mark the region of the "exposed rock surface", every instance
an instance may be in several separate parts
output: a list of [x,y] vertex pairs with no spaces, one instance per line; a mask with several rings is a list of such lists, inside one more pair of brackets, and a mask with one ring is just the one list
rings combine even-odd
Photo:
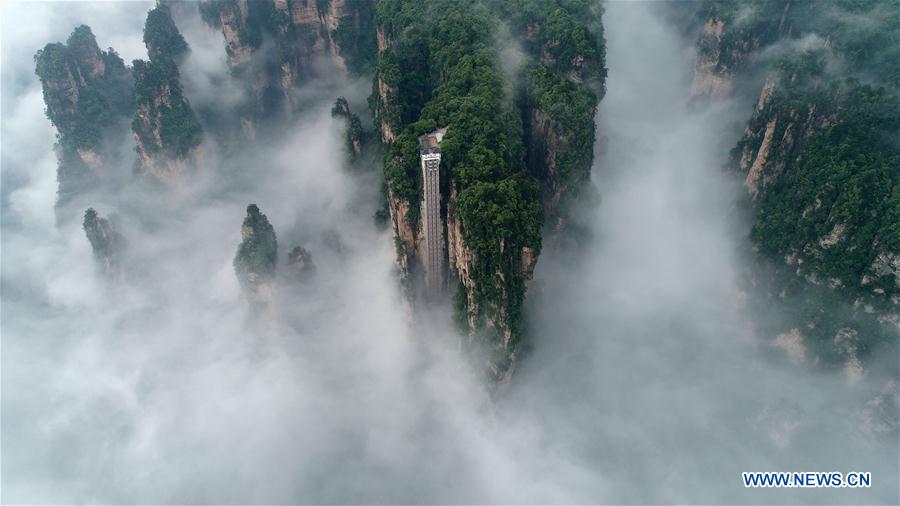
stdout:
[[301,246],[297,246],[288,254],[287,266],[296,279],[305,280],[314,275],[315,269],[310,252]]
[[144,39],[151,57],[150,61],[134,60],[133,67],[137,108],[132,124],[141,173],[152,176],[169,185],[178,185],[185,181],[195,168],[201,154],[202,128],[181,87],[178,65],[188,50],[187,45],[172,21],[169,9],[161,5],[150,11],[144,31]]
[[[873,262],[871,268],[871,273],[873,278],[890,277],[894,278],[894,285],[900,289],[900,252],[880,251]],[[867,284],[864,279],[863,284]]]
[[[514,147],[515,154],[504,158],[505,169],[481,167],[497,160],[483,160],[468,153],[478,135],[461,128],[468,121],[477,121],[486,127],[496,118],[466,118],[466,100],[443,102],[440,95],[454,96],[453,88],[471,86],[466,79],[444,83],[446,70],[437,70],[448,61],[456,61],[457,54],[444,56],[421,24],[435,22],[438,30],[468,22],[466,8],[448,17],[453,21],[420,21],[410,28],[401,11],[415,7],[403,3],[379,6],[379,16],[400,9],[400,16],[379,17],[376,35],[379,58],[370,103],[380,138],[389,151],[385,164],[387,212],[397,251],[397,262],[402,275],[412,287],[422,270],[423,243],[421,173],[419,154],[415,140],[421,135],[446,126],[447,155],[441,159],[441,225],[447,253],[447,289],[454,290],[457,320],[464,331],[468,347],[487,351],[487,373],[494,382],[505,382],[515,369],[518,344],[523,332],[523,300],[541,248],[540,223],[549,223],[551,232],[561,232],[569,223],[570,204],[579,200],[589,181],[593,161],[594,119],[597,103],[605,90],[605,57],[597,14],[588,4],[556,2],[535,5],[530,9],[518,9],[514,3],[499,2],[486,8],[502,16],[528,53],[519,74],[511,77],[520,80],[521,97],[508,96],[511,115],[519,115],[523,124],[522,135],[497,132],[495,142]],[[518,129],[519,117],[504,121],[511,131]],[[508,225],[489,226],[501,216],[510,219]],[[488,65],[476,72],[482,75],[500,71]],[[506,148],[481,150],[494,158]],[[485,172],[471,177],[456,171]],[[449,118],[460,113],[460,124]],[[494,114],[504,114],[499,107]]]
[[397,263],[402,277],[406,278],[409,272],[411,262],[419,249],[420,235],[418,231],[421,227],[414,228],[410,219],[410,203],[408,199],[396,195],[389,187],[387,191],[387,199],[391,229],[397,252]]
[[[878,344],[896,341],[898,306],[900,239],[895,225],[900,219],[896,166],[900,156],[895,140],[900,128],[900,110],[895,91],[898,85],[884,61],[896,61],[896,47],[879,42],[884,33],[898,33],[897,19],[882,19],[877,3],[835,5],[829,21],[823,22],[820,2],[755,2],[752,7],[732,2],[709,2],[700,6],[698,44],[692,93],[703,97],[729,95],[737,82],[761,85],[743,135],[731,153],[730,164],[742,177],[756,218],[751,234],[755,250],[764,256],[748,281],[761,286],[760,298],[770,298],[762,306],[783,313],[778,329],[773,327],[774,345],[784,349],[792,361],[813,366],[841,368],[851,384],[865,376],[868,358]],[[860,31],[852,19],[870,18],[872,31]],[[853,48],[868,47],[863,53]]]
[[[570,222],[572,206],[580,201],[590,190],[590,172],[594,162],[595,114],[598,103],[605,93],[605,50],[602,42],[602,32],[594,33],[589,28],[600,25],[593,13],[581,14],[555,8],[541,17],[531,17],[519,22],[518,33],[533,62],[524,67],[524,109],[522,113],[525,125],[526,158],[530,173],[538,179],[541,189],[545,221],[554,237],[564,230]],[[590,42],[577,44],[574,40],[561,40],[556,24],[563,21],[576,28],[562,33],[569,37]],[[589,19],[574,18],[586,15]]]
[[73,31],[66,44],[56,43],[48,44],[35,55],[36,71],[42,85],[47,115],[58,131],[57,153],[58,157],[59,204],[63,204],[78,195],[114,178],[116,169],[122,161],[116,146],[122,142],[124,128],[134,109],[131,74],[115,50],[101,51],[90,28],[82,24]]
[[[824,107],[820,104],[802,104],[798,105],[784,104],[784,100],[773,104],[773,95],[777,95],[779,90],[778,77],[770,75],[762,89],[756,108],[738,145],[740,155],[738,163],[740,170],[747,173],[745,184],[752,197],[756,198],[761,191],[773,184],[784,171],[788,164],[792,164],[814,134],[835,124],[839,120],[838,109],[830,107]],[[788,80],[793,80],[792,76],[783,76]]]
[[383,142],[387,144],[393,143],[396,139],[395,127],[391,117],[390,104],[394,101],[394,97],[398,93],[397,87],[387,84],[383,77],[380,76],[376,78],[375,85],[377,92],[374,112],[379,128]]
[[737,74],[747,68],[753,61],[757,51],[782,37],[790,35],[793,29],[791,18],[792,10],[791,2],[784,2],[783,7],[772,4],[754,8],[731,2],[710,2],[707,10],[701,12],[702,27],[697,40],[697,52],[694,63],[694,74],[690,89],[691,96],[717,98],[727,96],[733,91]]
[[247,209],[247,215],[244,220],[241,229],[242,242],[239,246],[233,263],[237,277],[246,296],[254,303],[265,303],[272,300],[274,288],[274,281],[277,257],[277,240],[274,229],[265,214],[261,213],[257,205],[251,203]]
[[120,271],[120,256],[124,247],[124,240],[108,219],[99,216],[92,207],[85,211],[83,222],[83,228],[92,248],[94,257],[104,273],[109,276],[116,276]]
[[331,113],[333,117],[343,118],[346,122],[345,133],[345,139],[346,149],[352,162],[361,158],[363,153],[363,147],[365,140],[365,134],[359,116],[351,112],[348,101],[343,97],[339,97],[336,101],[332,109]]
[[234,75],[243,81],[252,98],[244,121],[258,123],[262,117],[290,113],[294,107],[293,88],[304,79],[330,71],[321,64],[328,61],[326,66],[344,73],[348,71],[359,72],[367,68],[374,58],[376,42],[372,23],[375,0],[258,0],[207,0],[200,2],[201,14],[207,23],[222,30],[229,62]]
[[[897,252],[888,247],[885,235],[887,224],[891,220],[877,200],[859,202],[872,208],[866,211],[869,223],[867,243],[861,243],[863,228],[848,217],[846,203],[866,180],[855,172],[865,170],[861,165],[851,165],[838,187],[828,180],[835,176],[816,168],[825,163],[841,164],[840,157],[846,156],[837,143],[849,140],[822,141],[824,135],[841,139],[845,132],[853,132],[859,114],[866,109],[884,110],[889,117],[891,105],[879,104],[877,96],[855,84],[845,88],[798,85],[800,78],[794,73],[773,72],[768,78],[743,136],[732,154],[732,163],[745,175],[745,185],[749,194],[763,210],[760,216],[764,223],[775,223],[774,208],[776,200],[792,198],[803,207],[799,216],[780,218],[798,220],[796,233],[813,228],[803,242],[794,240],[789,256],[799,272],[814,274],[817,266],[831,258],[850,255],[842,245],[855,244],[854,249],[864,248],[873,252],[866,268],[847,277],[830,279],[832,286],[868,286],[884,289],[883,283],[874,281],[888,279],[892,288],[899,286],[898,269],[892,265]],[[876,155],[872,152],[869,171],[884,171],[878,164]],[[819,182],[793,197],[787,196],[791,192],[800,192],[806,180]],[[758,229],[757,239],[764,242],[779,231],[771,231],[764,235]],[[828,155],[816,164],[806,164],[806,158]],[[873,122],[868,128],[880,126]],[[848,185],[851,180],[856,189]]]
[[545,217],[545,221],[554,233],[562,231],[567,223],[569,212],[566,204],[572,201],[590,185],[590,171],[593,164],[593,147],[594,127],[593,116],[596,107],[590,107],[584,122],[586,129],[578,132],[565,126],[541,108],[532,108],[528,118],[529,135],[528,152],[529,169],[538,176],[541,186]]
[[[695,96],[702,95],[706,96],[719,97],[728,95],[733,87],[732,78],[732,70],[729,65],[723,63],[723,57],[722,52],[730,50],[723,47],[722,37],[726,24],[724,20],[712,17],[705,23],[698,45],[698,53],[695,60],[694,75],[689,92]],[[733,60],[740,61],[742,53],[738,52],[731,54]]]
[[791,362],[797,365],[801,364],[806,360],[807,350],[804,341],[804,337],[798,328],[793,328],[788,332],[778,335],[773,341],[772,345],[783,350]]
[[466,322],[469,329],[477,328],[477,315],[481,312],[475,296],[476,285],[472,271],[475,258],[474,254],[467,246],[463,237],[462,225],[457,213],[458,192],[455,186],[451,186],[450,195],[447,204],[447,224],[448,260],[450,271],[455,273],[464,289]]

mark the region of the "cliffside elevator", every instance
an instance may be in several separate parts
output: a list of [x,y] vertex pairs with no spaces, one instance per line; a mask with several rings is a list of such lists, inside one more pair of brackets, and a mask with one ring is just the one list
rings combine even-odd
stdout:
[[423,181],[422,211],[421,215],[424,237],[423,251],[421,256],[425,274],[425,287],[428,292],[435,293],[439,291],[443,280],[444,256],[443,232],[441,218],[440,171],[440,164],[441,156],[440,145],[448,128],[444,127],[419,137],[420,149],[420,157]]

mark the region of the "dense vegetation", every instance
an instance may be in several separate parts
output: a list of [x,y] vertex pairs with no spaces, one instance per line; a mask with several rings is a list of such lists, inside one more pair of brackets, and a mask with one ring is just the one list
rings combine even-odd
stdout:
[[164,5],[159,5],[148,13],[143,32],[143,40],[148,50],[148,54],[151,61],[158,61],[169,59],[177,63],[188,53],[188,45],[173,22],[169,8]]
[[[182,91],[177,68],[173,63],[165,61],[155,62],[147,62],[136,59],[133,63],[133,70],[135,78],[135,95],[139,110],[146,107],[149,116],[159,119],[148,124],[140,114],[133,120],[133,129],[143,141],[145,149],[150,153],[158,153],[163,152],[181,157],[185,156],[190,150],[200,144],[202,137],[202,128]],[[157,142],[152,129],[159,127],[159,142]],[[163,97],[168,97],[163,100],[157,100]]]
[[123,61],[112,48],[105,52],[100,51],[91,29],[82,24],[73,31],[66,44],[56,43],[49,44],[35,54],[36,72],[42,83],[47,116],[58,130],[61,146],[82,149],[92,149],[98,146],[107,130],[118,126],[123,117],[130,115],[134,106],[131,88],[131,77]]
[[577,132],[586,134],[574,140],[592,144],[594,124],[593,112],[597,102],[597,98],[590,88],[581,87],[557,73],[550,71],[548,67],[539,63],[533,63],[525,69],[527,96],[530,101],[529,106],[543,111],[555,119],[562,131],[573,133]]
[[[762,252],[776,258],[795,257],[803,261],[803,272],[813,279],[845,290],[876,289],[889,294],[897,292],[897,275],[878,267],[878,257],[900,253],[897,219],[900,203],[900,145],[900,110],[896,89],[891,81],[872,81],[872,74],[841,71],[854,77],[836,80],[831,73],[836,61],[846,62],[851,68],[866,68],[894,48],[870,48],[867,44],[885,34],[860,34],[842,25],[827,24],[818,16],[803,20],[805,26],[824,26],[832,28],[833,46],[789,51],[772,63],[769,76],[773,91],[751,120],[747,131],[763,132],[767,123],[775,125],[763,172],[768,181],[757,200],[758,219],[751,236]],[[761,135],[747,136],[737,145],[733,157],[747,150],[754,152],[760,148]],[[871,12],[879,12],[870,1],[856,4],[841,3],[844,8],[867,6]],[[849,55],[845,48],[859,48]]]
[[[376,79],[370,103],[377,121],[392,141],[385,158],[385,175],[391,195],[410,206],[405,218],[415,231],[420,214],[421,184],[418,137],[441,127],[449,127],[441,144],[441,187],[447,220],[459,219],[465,244],[475,256],[466,281],[458,284],[455,306],[461,323],[474,314],[475,327],[468,330],[491,341],[491,332],[480,331],[486,325],[512,334],[505,352],[513,351],[522,331],[522,311],[527,273],[522,256],[523,247],[540,253],[545,212],[553,216],[559,209],[542,206],[542,189],[547,201],[560,199],[546,195],[562,193],[569,200],[589,184],[589,172],[593,160],[594,114],[598,100],[605,91],[605,57],[599,6],[583,0],[507,0],[487,4],[463,0],[420,3],[403,0],[385,0],[377,5],[377,24],[387,44],[376,65]],[[496,48],[508,42],[497,37],[509,32],[527,49],[527,61],[513,77],[501,72]],[[533,125],[534,110],[549,121],[550,127]],[[548,155],[546,145],[553,145],[554,152]]]
[[[758,219],[752,235],[764,252],[779,256],[800,252],[814,273],[855,288],[866,284],[891,292],[898,291],[894,276],[876,276],[870,268],[879,252],[900,252],[900,146],[896,143],[900,132],[900,102],[882,89],[877,90],[851,80],[832,84],[826,96],[833,101],[840,117],[839,122],[814,134],[799,154],[786,160],[785,173],[759,198]],[[824,99],[814,103],[824,108]]]
[[392,127],[400,133],[387,156],[385,173],[394,193],[418,206],[420,182],[418,175],[418,136],[444,126],[449,128],[442,142],[442,188],[453,186],[458,193],[457,214],[462,224],[463,238],[475,257],[473,268],[475,311],[480,311],[478,318],[494,318],[498,311],[507,314],[509,328],[518,337],[524,286],[520,252],[524,246],[540,251],[542,211],[536,182],[525,172],[521,122],[512,100],[505,92],[492,37],[498,20],[486,8],[473,2],[439,2],[429,4],[426,10],[417,2],[394,0],[378,4],[378,23],[391,40],[391,45],[379,62],[379,77],[397,92],[389,101],[387,114]]
[[251,203],[247,208],[247,214],[242,225],[242,234],[243,240],[239,246],[233,262],[236,274],[242,285],[249,283],[254,283],[274,276],[277,258],[277,241],[274,229],[265,214],[261,213],[257,205]]
[[105,52],[100,50],[89,27],[82,25],[74,29],[66,44],[58,43],[48,44],[34,55],[36,73],[41,81],[47,116],[58,131],[56,151],[58,159],[58,206],[76,196],[96,187],[99,181],[96,171],[99,167],[88,167],[79,151],[95,163],[115,164],[119,153],[114,149],[107,149],[103,146],[115,144],[134,109],[131,74],[118,54],[111,48]]
[[760,257],[750,268],[757,289],[750,303],[758,313],[767,316],[757,320],[760,335],[775,336],[797,328],[803,336],[804,343],[812,363],[820,367],[831,367],[843,365],[850,356],[847,349],[837,343],[841,336],[853,336],[853,355],[865,363],[874,354],[896,353],[897,339],[897,326],[891,319],[882,316],[891,312],[891,302],[879,296],[858,296],[849,304],[846,290],[836,290],[828,285],[812,283],[781,264],[766,261],[767,257]]
[[185,42],[172,21],[168,8],[160,6],[150,11],[144,29],[144,40],[151,58],[149,62],[138,60],[133,61],[134,93],[138,109],[132,124],[133,129],[140,139],[145,150],[151,154],[163,153],[168,156],[183,157],[192,149],[200,144],[202,137],[202,128],[182,89],[177,63],[183,58],[188,49]]
[[[400,133],[405,126],[417,120],[423,107],[431,98],[433,84],[429,69],[428,52],[428,40],[424,32],[425,28],[421,19],[421,10],[413,6],[399,5],[385,1],[379,8],[378,12],[390,12],[390,15],[378,14],[377,21],[382,30],[391,41],[391,46],[380,55],[376,67],[376,74],[388,91],[386,100],[375,100],[379,93],[377,80],[370,105],[373,110],[376,120],[387,124],[393,132]],[[395,36],[395,31],[404,32],[402,37],[398,32]]]
[[377,42],[374,24],[375,20],[375,11],[374,2],[357,2],[353,4],[356,10],[353,15],[345,15],[339,20],[337,28],[332,32],[332,37],[337,44],[351,74],[360,75],[373,72],[377,57]]
[[601,96],[605,90],[605,45],[603,41],[603,28],[601,22],[602,7],[598,3],[581,0],[505,0],[498,3],[497,7],[504,19],[508,21],[513,31],[523,39],[529,52],[537,57],[553,71],[565,75],[580,74],[579,78],[585,78],[592,81]]
[[333,106],[331,112],[332,116],[342,118],[346,121],[345,138],[345,148],[351,161],[355,161],[361,154],[362,147],[366,141],[366,133],[362,127],[362,123],[358,115],[352,112],[345,97],[339,97]]
[[83,222],[83,228],[92,247],[93,254],[98,263],[105,268],[107,272],[113,272],[118,266],[119,260],[119,256],[124,245],[124,240],[107,219],[100,217],[92,207],[85,211]]
[[[759,178],[750,186],[755,198],[756,222],[750,235],[756,248],[769,263],[754,270],[750,277],[770,294],[767,309],[781,328],[799,328],[818,358],[838,362],[848,359],[837,344],[852,335],[855,349],[863,356],[881,342],[897,344],[897,328],[886,315],[896,312],[896,296],[900,291],[900,103],[900,12],[892,2],[869,0],[839,0],[827,3],[805,0],[789,3],[759,0],[745,3],[709,1],[701,8],[700,19],[722,19],[725,29],[718,43],[713,36],[701,40],[700,51],[721,51],[720,66],[732,73],[756,64],[767,76],[769,94],[752,116],[745,135],[733,153],[732,162]],[[780,43],[776,50],[765,50],[767,44]]]
[[[556,193],[560,195],[559,207],[547,205],[548,214],[561,216],[567,220],[571,214],[571,208],[591,188],[589,178],[594,159],[595,115],[598,97],[590,87],[575,83],[539,62],[534,62],[524,69],[526,114],[527,122],[539,119],[526,111],[538,111],[551,119],[550,132],[536,132],[537,124],[529,124],[528,141],[528,164],[531,172],[541,180],[546,199],[553,199]],[[555,151],[552,155],[552,166],[548,166],[546,139],[542,139],[541,135],[556,136]]]
[[[725,24],[723,32],[717,36],[703,36],[698,42],[698,53],[701,58],[717,62],[713,72],[724,75],[728,75],[746,65],[748,57],[753,50],[776,41],[781,34],[786,32],[790,25],[786,26],[780,22],[784,9],[784,3],[779,0],[752,0],[745,2],[735,2],[724,0],[705,0],[697,11],[699,21],[704,22],[708,20],[723,21]],[[689,8],[694,6],[686,2],[684,5]],[[799,8],[803,0],[795,5]]]
[[593,194],[590,182],[590,171],[593,164],[594,120],[597,104],[604,94],[606,74],[601,5],[581,0],[508,0],[499,4],[499,8],[514,34],[522,41],[529,55],[528,62],[521,68],[519,98],[524,123],[528,170],[540,181],[548,226],[556,233],[563,229],[570,239],[584,231],[574,219],[574,206]]

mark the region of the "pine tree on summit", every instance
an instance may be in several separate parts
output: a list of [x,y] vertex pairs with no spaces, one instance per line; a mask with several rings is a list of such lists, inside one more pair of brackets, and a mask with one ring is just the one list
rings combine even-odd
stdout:
[[106,274],[113,275],[118,273],[120,266],[120,256],[125,241],[108,219],[99,216],[93,208],[89,208],[85,212],[83,223],[83,228],[92,247],[94,256]]
[[265,214],[261,213],[256,204],[250,204],[247,208],[247,215],[243,222],[241,230],[242,240],[233,262],[235,272],[242,287],[250,296],[262,296],[261,289],[274,279],[277,256],[277,241],[274,229]]

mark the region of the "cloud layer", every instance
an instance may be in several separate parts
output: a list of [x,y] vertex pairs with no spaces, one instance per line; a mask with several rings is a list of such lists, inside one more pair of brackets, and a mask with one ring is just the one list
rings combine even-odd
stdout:
[[[113,46],[128,60],[145,56],[140,38],[147,3],[77,3],[61,8],[39,3],[3,5],[2,344],[2,501],[10,503],[624,503],[897,502],[897,431],[876,431],[864,418],[897,371],[873,368],[862,382],[850,386],[842,376],[809,373],[773,356],[768,338],[756,334],[740,281],[745,223],[733,210],[738,188],[719,168],[750,107],[740,100],[693,112],[686,107],[692,51],[651,3],[609,4],[605,18],[610,72],[608,93],[598,113],[598,134],[605,138],[593,174],[603,200],[590,214],[596,239],[584,253],[544,252],[530,296],[530,350],[511,386],[491,395],[460,353],[449,315],[438,310],[413,317],[396,282],[391,238],[371,225],[380,186],[378,174],[345,170],[341,124],[329,116],[331,101],[343,93],[361,110],[370,83],[337,77],[308,84],[302,91],[307,106],[283,134],[227,160],[210,152],[198,183],[179,192],[161,193],[137,184],[89,204],[116,217],[128,243],[123,280],[110,283],[96,269],[78,217],[56,224],[54,132],[45,116],[31,55],[45,43],[64,39],[79,22],[91,25],[102,47]],[[249,315],[231,266],[246,205],[254,202],[267,214],[278,235],[281,264],[294,244],[311,251],[317,274],[308,284],[281,284],[278,300],[263,316]],[[186,93],[195,106],[238,103],[241,89],[228,82],[220,35],[190,18],[177,20],[194,52],[184,71]],[[743,490],[741,470],[872,471],[874,483],[870,490]]]

